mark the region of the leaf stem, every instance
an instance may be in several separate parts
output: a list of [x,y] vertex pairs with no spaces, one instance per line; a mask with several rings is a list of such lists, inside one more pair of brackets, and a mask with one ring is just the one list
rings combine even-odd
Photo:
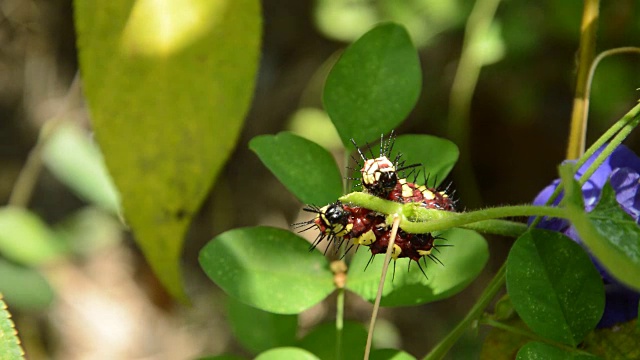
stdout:
[[477,321],[484,311],[485,308],[490,304],[492,300],[504,284],[506,271],[506,262],[505,262],[488,285],[480,296],[478,300],[460,323],[440,342],[422,359],[427,360],[431,360],[442,359],[459,338],[473,322]]
[[618,48],[610,49],[602,52],[598,54],[592,62],[587,76],[587,82],[585,85],[585,93],[582,112],[583,120],[582,118],[582,123],[586,124],[587,122],[589,104],[590,100],[591,88],[596,68],[603,59],[607,57],[619,54],[632,53],[640,54],[640,48],[636,47],[620,47]]
[[395,242],[395,239],[399,228],[400,218],[398,215],[394,215],[390,237],[390,238],[385,257],[377,293],[372,312],[368,334],[364,357],[365,360],[369,359],[372,343],[374,330],[383,290],[390,261]]

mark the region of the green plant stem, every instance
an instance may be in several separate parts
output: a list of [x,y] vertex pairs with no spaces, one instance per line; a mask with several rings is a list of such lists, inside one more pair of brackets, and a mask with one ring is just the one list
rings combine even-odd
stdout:
[[[579,170],[581,166],[585,164],[590,157],[607,142],[613,142],[619,145],[638,124],[640,113],[640,104],[636,104],[632,109],[613,125],[589,147],[577,162],[575,166],[575,171]],[[582,176],[580,180],[581,185],[585,183],[606,158],[606,157],[598,157],[587,170],[585,174],[589,173],[588,177]],[[551,204],[560,194],[564,188],[561,182],[554,191],[547,201],[547,205]],[[542,218],[536,216],[530,227],[535,227]],[[604,149],[603,153],[610,154],[611,150]]]
[[356,192],[341,196],[340,201],[392,216],[396,214],[401,216],[400,226],[403,230],[413,233],[422,233],[446,229],[452,227],[466,226],[479,231],[501,235],[516,236],[524,232],[524,224],[504,221],[490,221],[498,218],[524,216],[534,216],[565,217],[563,209],[557,207],[525,205],[489,208],[466,213],[459,213],[429,209],[413,204],[403,204],[379,198],[372,195],[360,192]]
[[583,119],[582,122],[583,124],[587,124],[588,113],[590,98],[592,83],[596,69],[599,64],[604,58],[615,55],[629,53],[633,53],[640,54],[640,48],[636,47],[620,47],[618,48],[610,49],[602,52],[596,56],[591,65],[587,77],[587,81],[585,85],[585,93],[582,112]]
[[589,73],[595,54],[596,37],[599,13],[599,0],[584,0],[581,28],[580,43],[578,54],[578,62],[576,86],[571,121],[569,140],[566,159],[578,159],[584,153],[587,123],[585,113],[587,110],[587,100],[586,96]]
[[396,215],[393,221],[391,231],[390,238],[385,256],[385,258],[377,293],[372,312],[368,334],[364,357],[365,360],[369,359],[372,344],[375,325],[380,304],[389,264],[391,260],[391,255],[395,244],[395,240],[399,227],[400,217]]
[[478,300],[459,324],[440,342],[422,359],[427,360],[431,360],[442,359],[459,338],[473,322],[477,321],[483,313],[485,308],[489,305],[495,296],[505,283],[506,263],[502,265],[502,266],[480,296]]
[[460,156],[458,164],[454,170],[458,184],[458,189],[463,189],[465,201],[469,206],[477,206],[482,203],[481,196],[472,167],[469,148],[470,138],[470,111],[472,99],[484,60],[477,56],[477,51],[474,45],[478,43],[478,39],[486,35],[490,27],[500,0],[477,0],[466,23],[464,41],[460,58],[453,82],[450,94],[448,125],[447,133],[450,139],[456,143],[460,150]]
[[457,227],[485,220],[489,220],[499,218],[519,216],[545,216],[559,218],[566,218],[565,210],[562,208],[547,206],[519,205],[521,206],[508,206],[491,208],[465,213],[451,213],[436,211],[442,215],[448,215],[444,218],[430,220],[421,214],[435,213],[435,210],[431,210],[421,211],[421,209],[412,209],[409,218],[414,219],[414,215],[418,215],[417,219],[422,220],[429,220],[422,222],[411,222],[404,216],[399,226],[404,230],[410,233],[424,233],[445,230],[453,227]]
[[620,131],[610,142],[603,150],[594,161],[592,165],[582,175],[579,180],[580,185],[583,185],[595,172],[598,168],[629,135],[638,124],[640,121],[640,116],[636,115],[636,117],[625,126]]
[[344,325],[344,301],[345,293],[344,288],[337,289],[336,312],[336,359],[341,360],[342,336]]
[[481,233],[511,237],[517,238],[518,237],[528,230],[528,226],[523,223],[512,221],[496,219],[486,220],[468,224],[461,226],[462,227],[468,229],[477,231]]
[[40,131],[39,137],[36,143],[29,153],[24,166],[20,171],[13,187],[7,204],[10,206],[22,207],[26,208],[30,200],[42,167],[42,150],[46,142],[55,131],[56,128],[66,120],[64,117],[70,110],[72,106],[72,101],[80,97],[80,80],[79,75],[77,72],[65,96],[61,110],[57,117],[50,119]]

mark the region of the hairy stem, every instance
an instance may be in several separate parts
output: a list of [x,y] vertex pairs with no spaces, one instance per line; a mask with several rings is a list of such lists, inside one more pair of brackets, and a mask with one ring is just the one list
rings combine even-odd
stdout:
[[[575,170],[579,170],[595,152],[608,142],[619,144],[629,135],[631,131],[637,127],[640,115],[640,104],[638,104],[633,108],[612,126],[597,140],[592,144],[576,163]],[[581,185],[585,183],[588,179],[602,163],[613,150],[612,148],[602,151],[608,155],[598,157],[590,166],[585,173],[587,177],[583,175],[580,180]],[[564,188],[562,183],[560,183],[549,198],[546,204],[550,205],[556,200]],[[535,227],[542,218],[536,216],[530,227]]]
[[[412,233],[424,233],[445,230],[453,227],[457,227],[485,220],[508,217],[521,216],[545,216],[559,218],[567,218],[564,208],[545,206],[521,205],[519,206],[508,206],[491,208],[465,213],[451,213],[421,208],[411,208],[401,221],[400,227],[407,232]],[[445,217],[438,219],[430,219],[430,214],[436,213]],[[415,221],[408,221],[410,219]]]

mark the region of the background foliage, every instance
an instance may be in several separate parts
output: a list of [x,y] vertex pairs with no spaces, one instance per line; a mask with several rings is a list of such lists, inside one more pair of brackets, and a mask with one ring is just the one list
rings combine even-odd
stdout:
[[[323,78],[338,52],[380,20],[394,20],[405,24],[420,50],[422,92],[415,95],[417,106],[397,131],[447,137],[448,102],[471,2],[426,0],[406,2],[404,8],[393,1],[263,1],[263,44],[256,90],[244,129],[217,126],[231,133],[218,135],[226,144],[210,144],[199,149],[203,156],[230,155],[229,165],[207,168],[220,174],[215,187],[210,190],[212,174],[206,175],[184,209],[194,220],[188,229],[185,221],[180,221],[180,232],[188,233],[182,254],[183,272],[194,307],[188,310],[176,305],[157,282],[137,246],[118,221],[119,201],[104,173],[96,149],[88,130],[87,113],[71,83],[79,64],[70,0],[48,2],[8,0],[2,3],[0,70],[0,107],[3,113],[0,130],[0,197],[6,204],[28,154],[53,120],[61,117],[81,126],[72,130],[56,126],[42,154],[43,168],[29,203],[30,214],[11,208],[3,209],[11,226],[25,225],[14,231],[36,231],[28,237],[51,244],[27,253],[2,249],[0,287],[17,323],[29,358],[37,359],[53,353],[57,358],[72,358],[89,349],[111,358],[145,356],[159,352],[176,359],[211,353],[257,353],[266,339],[243,345],[231,336],[231,328],[242,338],[242,321],[225,312],[226,297],[199,272],[197,252],[214,236],[236,227],[262,225],[284,227],[295,221],[301,205],[260,162],[254,152],[259,143],[248,144],[253,136],[289,130],[318,142],[339,153],[342,144],[321,110]],[[581,3],[548,0],[539,2],[510,1],[499,4],[496,24],[477,45],[484,60],[471,110],[469,156],[483,202],[467,203],[466,188],[460,188],[461,208],[528,201],[556,175],[555,165],[563,159],[573,88],[574,55],[577,47]],[[414,354],[423,354],[459,319],[511,247],[511,242],[490,239],[491,261],[476,283],[448,301],[407,309],[384,310],[382,317],[394,320],[383,340]],[[637,59],[621,57],[605,61],[595,76],[589,137],[594,137],[627,110],[637,97]],[[203,116],[192,112],[221,110],[213,100],[216,92],[208,82],[200,88],[186,79],[205,79],[210,66],[192,65],[193,77],[173,82],[167,98],[153,99],[138,108],[125,103],[119,111],[136,113],[141,118],[156,116],[169,119],[185,115],[185,122]],[[602,3],[598,49],[638,43],[640,6],[631,0]],[[332,316],[331,304],[323,304],[303,314],[298,320],[303,333]],[[113,74],[113,78],[84,79],[88,93],[109,88],[110,81],[140,84],[127,74],[104,70],[101,75]],[[135,123],[123,124],[123,145],[143,154],[146,135],[135,132]],[[370,307],[354,297],[347,300],[347,309],[353,320],[362,321],[369,316]],[[145,182],[149,174],[142,170],[132,181],[140,196],[153,188]],[[83,313],[110,314],[117,324],[87,321]],[[479,352],[477,342],[459,344],[453,356]],[[115,45],[106,41],[96,62],[113,56]],[[157,74],[149,73],[144,94],[155,94]],[[99,101],[128,100],[129,93],[98,95]],[[257,41],[259,22],[248,21],[250,35]],[[180,252],[175,247],[160,255],[176,260]],[[304,337],[296,345],[312,351],[311,341]],[[176,144],[159,150],[163,153],[180,154]],[[284,336],[269,344],[294,344]],[[156,346],[150,349],[139,347],[151,339]],[[100,26],[100,21],[87,20],[86,27]],[[66,137],[67,149],[53,140]],[[157,239],[150,234],[143,243],[154,244]],[[62,265],[48,267],[54,259],[62,259]],[[175,205],[168,214],[178,214],[181,206]],[[153,197],[129,206],[133,210]],[[76,156],[72,162],[59,153]],[[207,29],[187,34],[201,36]],[[338,169],[345,166],[338,155]],[[156,51],[168,51],[161,43]],[[53,332],[58,342],[48,341]],[[136,49],[132,39],[127,49]],[[103,149],[109,165],[109,150]],[[639,148],[632,136],[631,147]],[[204,104],[190,103],[200,98]]]

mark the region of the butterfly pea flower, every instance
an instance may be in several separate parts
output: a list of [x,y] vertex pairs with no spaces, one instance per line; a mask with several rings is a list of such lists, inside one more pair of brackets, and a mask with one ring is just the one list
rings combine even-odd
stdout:
[[[640,159],[629,149],[623,145],[619,145],[612,153],[598,168],[582,188],[585,209],[588,213],[593,210],[598,202],[603,186],[609,181],[616,194],[616,199],[623,210],[633,217],[636,223],[640,223]],[[602,277],[605,288],[606,300],[605,311],[598,325],[599,328],[607,328],[619,323],[630,321],[638,316],[638,304],[640,300],[640,293],[626,287],[606,271],[605,267],[600,264],[597,259],[592,256],[592,260]],[[537,227],[561,232],[584,247],[576,230],[567,220],[554,218],[543,218]],[[544,205],[561,181],[557,179],[539,193],[532,204],[537,205]],[[602,151],[602,147],[581,167],[575,175],[575,179],[579,179]],[[559,197],[551,204],[558,205],[561,197]],[[575,163],[575,161],[565,161],[569,163]]]

